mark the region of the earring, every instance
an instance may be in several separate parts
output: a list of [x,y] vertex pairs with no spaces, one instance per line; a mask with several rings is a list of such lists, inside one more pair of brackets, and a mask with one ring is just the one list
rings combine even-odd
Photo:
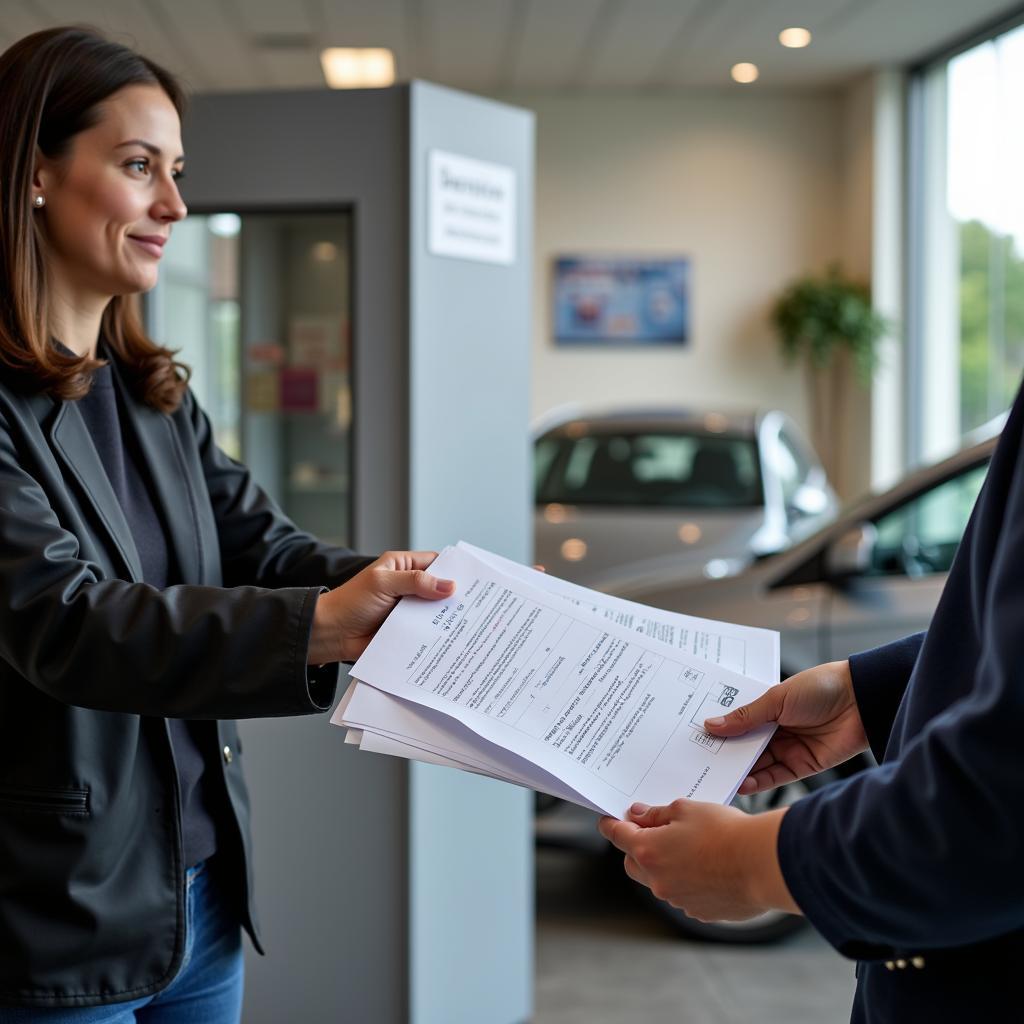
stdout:
[[43,195],[36,195],[34,198],[33,203],[36,208],[40,208],[44,206],[45,202],[45,199]]

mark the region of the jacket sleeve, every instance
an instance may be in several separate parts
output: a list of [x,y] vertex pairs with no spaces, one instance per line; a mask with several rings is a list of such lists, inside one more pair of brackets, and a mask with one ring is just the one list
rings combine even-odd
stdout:
[[189,391],[183,404],[183,411],[190,419],[218,529],[222,568],[226,585],[256,584],[267,587],[334,587],[346,581],[372,562],[372,558],[357,555],[347,548],[323,544],[314,536],[299,529],[255,482],[248,468],[228,456],[216,445],[208,418]]
[[[21,467],[8,423],[0,416],[0,608],[3,614],[0,656],[11,669],[41,691],[63,703],[101,710],[170,717],[236,718],[299,714],[325,710],[322,701],[314,699],[305,661],[319,587],[295,586],[272,589],[257,586],[217,587],[184,584],[160,591],[146,584],[105,578],[100,567],[83,557],[77,537],[63,527],[40,484]],[[289,564],[283,554],[267,560],[274,566]]]
[[850,657],[849,663],[858,710],[875,759],[882,761],[895,717],[925,637],[923,631],[888,644]]
[[1024,725],[1024,688],[1021,684],[1024,646],[1024,468],[1019,455],[1014,486],[1009,492],[988,575],[973,682],[966,694],[937,714],[902,748],[899,758],[800,800],[783,817],[778,846],[781,869],[794,898],[815,926],[841,953],[858,958],[891,958],[907,951],[975,944],[1019,928],[1024,915],[1024,826],[1019,809],[1024,780],[1021,736]]

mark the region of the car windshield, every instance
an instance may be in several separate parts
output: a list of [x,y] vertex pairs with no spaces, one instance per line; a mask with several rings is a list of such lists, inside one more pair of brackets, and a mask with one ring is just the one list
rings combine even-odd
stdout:
[[706,508],[749,508],[764,504],[755,441],[750,437],[715,434],[626,431],[610,433],[572,433],[556,431],[539,439],[535,447],[536,502],[593,505],[652,506]]

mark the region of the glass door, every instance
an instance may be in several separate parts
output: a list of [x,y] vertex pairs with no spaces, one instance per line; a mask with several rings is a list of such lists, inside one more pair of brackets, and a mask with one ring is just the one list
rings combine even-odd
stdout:
[[160,283],[147,298],[147,326],[155,340],[176,350],[192,370],[192,388],[211,419],[220,447],[249,466],[255,477],[299,526],[332,543],[349,544],[351,537],[350,467],[351,463],[351,213],[221,213],[192,217],[176,226],[164,254]]

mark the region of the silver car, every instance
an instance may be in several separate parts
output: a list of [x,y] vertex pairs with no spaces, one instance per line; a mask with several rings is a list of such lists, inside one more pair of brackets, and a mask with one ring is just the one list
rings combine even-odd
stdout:
[[543,432],[535,441],[535,559],[554,574],[607,592],[660,579],[674,583],[734,572],[758,556],[783,549],[836,515],[836,498],[811,447],[788,416],[778,411],[745,415],[669,410],[633,410],[570,419]]
[[783,676],[878,645],[927,627],[982,483],[997,439],[988,438],[943,461],[914,472],[890,490],[857,503],[833,523],[791,549],[761,561],[736,576],[695,586],[682,579],[671,585],[661,578],[617,591],[622,596],[667,609],[779,630]]
[[[682,580],[670,585],[664,578],[619,589],[618,595],[675,611],[779,630],[781,634],[782,677],[820,663],[841,658],[927,628],[983,481],[997,438],[990,437],[945,460],[915,472],[888,491],[857,503],[831,524],[789,550],[764,559],[734,577],[695,584]],[[702,923],[639,890],[686,935],[735,942],[757,942],[777,938],[800,926],[801,919],[773,911],[743,923]],[[590,811],[539,800],[538,841],[547,844],[601,848]],[[828,780],[814,777],[752,797],[739,798],[736,802],[752,812],[788,804]],[[845,776],[870,763],[868,754],[839,767],[830,776]]]

